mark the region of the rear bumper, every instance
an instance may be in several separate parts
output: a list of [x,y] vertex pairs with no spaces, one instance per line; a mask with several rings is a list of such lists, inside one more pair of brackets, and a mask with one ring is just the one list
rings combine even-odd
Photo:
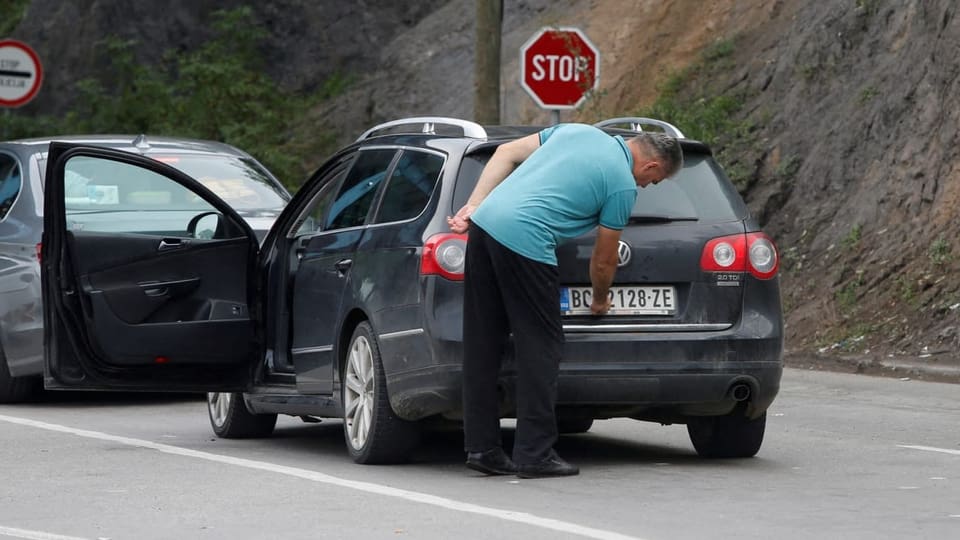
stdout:
[[[592,330],[589,319],[565,319],[564,325],[578,324],[579,328],[568,328],[558,379],[558,409],[575,409],[572,414],[597,418],[628,417],[666,422],[683,422],[687,416],[722,415],[738,406],[730,394],[731,387],[742,382],[751,388],[745,413],[754,418],[764,412],[776,398],[782,377],[783,327],[778,280],[761,281],[746,279],[743,307],[735,324],[723,326],[692,324],[680,329],[660,325],[632,331],[611,331],[609,324]],[[424,305],[432,307],[424,313],[423,333],[381,343],[391,405],[401,418],[414,420],[438,414],[456,418],[462,414],[462,290],[458,285],[440,280],[427,281]],[[512,347],[508,348],[500,370],[501,412],[504,417],[515,414],[515,374]]]
[[[667,422],[681,422],[685,416],[721,415],[731,411],[738,404],[731,394],[731,388],[738,384],[748,385],[747,414],[753,417],[760,415],[769,407],[778,393],[782,374],[782,339],[705,339],[695,336],[629,336],[605,334],[601,336],[580,334],[568,337],[558,376],[558,409],[576,409],[575,414],[597,418],[626,417]],[[460,416],[462,408],[461,348],[459,343],[437,344],[443,352],[441,358],[457,360],[389,374],[388,381],[391,404],[398,415],[410,421],[438,414],[455,418]],[[499,384],[501,412],[504,416],[513,416],[515,408],[515,374],[512,357],[504,360]]]

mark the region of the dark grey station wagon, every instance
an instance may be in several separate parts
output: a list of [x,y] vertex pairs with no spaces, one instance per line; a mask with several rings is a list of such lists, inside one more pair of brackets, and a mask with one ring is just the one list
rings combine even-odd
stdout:
[[[347,448],[357,463],[403,461],[416,446],[421,426],[429,419],[461,417],[462,289],[465,236],[450,233],[445,219],[465,202],[489,156],[499,144],[538,131],[534,128],[485,127],[455,118],[412,118],[377,125],[327,161],[292,199],[261,244],[242,217],[204,184],[172,167],[128,153],[64,143],[50,146],[44,215],[43,279],[47,388],[208,391],[210,420],[217,435],[227,437],[268,436],[279,414],[342,418]],[[685,423],[698,454],[714,457],[752,457],[762,445],[766,413],[780,386],[783,338],[776,248],[755,221],[705,144],[685,139],[674,126],[652,119],[618,118],[597,125],[627,138],[641,129],[665,130],[681,139],[686,165],[672,180],[642,190],[620,246],[620,264],[612,292],[615,307],[605,316],[591,316],[587,299],[592,235],[586,235],[558,249],[566,346],[559,377],[558,421],[561,432],[586,432],[595,419],[622,417],[665,423]],[[181,192],[198,206],[189,222],[211,220],[202,236],[190,225],[181,230],[151,230],[140,227],[99,230],[79,226],[68,186],[73,173],[94,177],[106,173],[118,184],[140,177]],[[503,417],[514,415],[514,361],[508,347],[501,376]]]

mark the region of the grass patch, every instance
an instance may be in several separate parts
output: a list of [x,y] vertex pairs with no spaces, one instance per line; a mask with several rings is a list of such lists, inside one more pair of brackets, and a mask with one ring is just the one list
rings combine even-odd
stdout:
[[802,78],[807,81],[811,81],[817,74],[820,70],[819,66],[815,64],[803,64],[798,67],[797,70]]
[[951,246],[942,233],[930,245],[928,248],[928,257],[935,266],[942,266],[952,261]]
[[912,305],[915,304],[917,292],[918,292],[914,282],[904,275],[899,275],[895,281],[899,299],[902,301]]
[[801,159],[795,155],[791,155],[786,158],[781,160],[775,169],[774,173],[777,178],[786,180],[792,178],[799,170],[802,163]]
[[861,90],[857,100],[859,105],[864,105],[871,101],[879,94],[879,90],[873,86],[869,86]]
[[702,52],[701,57],[704,62],[715,62],[722,59],[731,57],[734,53],[735,47],[733,39],[724,39],[715,42]]
[[862,229],[859,224],[855,224],[851,229],[847,236],[843,238],[841,242],[843,247],[849,249],[854,247],[858,245],[861,239],[862,235]]
[[848,282],[835,293],[835,300],[842,314],[847,315],[851,314],[856,308],[857,302],[864,284],[863,270],[857,270],[855,277]]
[[636,115],[661,119],[676,125],[689,138],[702,141],[713,148],[718,161],[723,165],[732,182],[741,191],[746,190],[755,178],[755,166],[748,160],[739,158],[749,153],[757,145],[751,133],[753,125],[736,117],[742,109],[746,98],[745,93],[734,91],[720,92],[705,82],[732,68],[736,40],[728,39],[715,42],[703,50],[697,62],[668,76],[659,88],[660,94],[652,104],[639,110]]
[[878,12],[880,6],[881,0],[854,0],[856,9],[861,12],[867,15],[872,15]]

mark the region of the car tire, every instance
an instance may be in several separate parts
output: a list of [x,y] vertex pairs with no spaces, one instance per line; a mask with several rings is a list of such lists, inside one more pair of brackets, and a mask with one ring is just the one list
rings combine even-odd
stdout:
[[15,403],[24,401],[32,397],[36,387],[36,382],[34,377],[14,377],[10,375],[5,356],[1,348],[0,350],[0,403]]
[[251,438],[266,437],[272,434],[277,420],[277,414],[254,414],[247,409],[242,393],[217,393],[213,392],[207,394],[208,413],[212,429],[217,436],[223,438]]
[[594,423],[594,419],[590,418],[571,417],[567,418],[562,417],[558,417],[557,422],[558,432],[561,434],[574,434],[585,433],[589,431]]
[[419,423],[399,419],[390,406],[378,344],[368,323],[363,321],[356,328],[351,338],[342,373],[342,400],[344,415],[344,437],[349,454],[357,464],[379,464],[403,462],[409,459],[409,455],[419,442]]
[[699,456],[707,458],[745,458],[754,456],[759,450],[763,441],[765,427],[766,413],[752,420],[738,411],[728,415],[709,417],[692,417],[688,420],[687,429],[691,441]]

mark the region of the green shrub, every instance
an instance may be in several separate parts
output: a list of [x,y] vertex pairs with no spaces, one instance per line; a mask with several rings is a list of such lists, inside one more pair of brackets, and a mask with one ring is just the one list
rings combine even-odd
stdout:
[[851,280],[835,293],[835,299],[842,313],[849,314],[855,310],[860,293],[864,283],[863,270],[857,270],[854,278]]
[[845,248],[849,249],[854,247],[859,244],[862,236],[862,229],[860,224],[855,224],[851,229],[847,236],[842,240],[842,244]]
[[734,39],[716,42],[702,52],[698,61],[684,69],[669,75],[659,88],[660,94],[651,105],[638,111],[638,115],[662,119],[675,125],[689,138],[699,140],[713,147],[717,158],[739,190],[746,190],[754,179],[754,168],[749,160],[742,159],[757,144],[751,133],[751,124],[736,117],[743,107],[746,95],[738,92],[719,92],[701,82],[724,70],[729,69],[734,51]]
[[930,245],[928,249],[928,256],[931,262],[936,266],[942,266],[952,260],[951,247],[942,232]]
[[[342,92],[350,81],[342,75],[332,76],[318,93],[307,96],[282,91],[266,74],[259,47],[267,38],[266,32],[256,24],[251,7],[236,8],[213,13],[213,37],[198,48],[185,52],[168,51],[159,64],[146,66],[135,57],[136,41],[109,37],[97,44],[97,51],[109,68],[101,77],[77,81],[77,98],[63,118],[36,117],[11,123],[7,138],[62,133],[143,133],[217,140],[239,147],[258,159],[290,188],[297,188],[308,172],[294,150],[290,126],[312,105]],[[325,134],[314,133],[319,141]]]
[[0,39],[8,37],[16,28],[22,20],[30,3],[30,0],[0,0]]

